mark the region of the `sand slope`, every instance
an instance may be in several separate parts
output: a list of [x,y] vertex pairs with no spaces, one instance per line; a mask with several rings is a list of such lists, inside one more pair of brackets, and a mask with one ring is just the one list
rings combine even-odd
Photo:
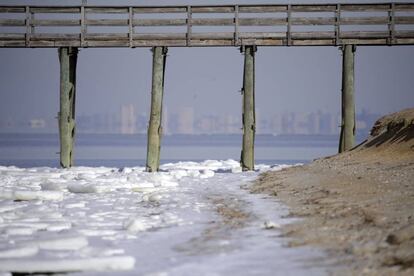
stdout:
[[372,128],[370,137],[364,143],[345,153],[317,160],[308,165],[286,169],[282,171],[263,173],[254,186],[253,191],[273,194],[291,208],[291,215],[305,219],[284,228],[284,234],[292,238],[290,246],[314,245],[324,248],[329,252],[330,259],[317,261],[314,265],[329,265],[334,275],[414,275],[414,109],[407,109],[379,119]]

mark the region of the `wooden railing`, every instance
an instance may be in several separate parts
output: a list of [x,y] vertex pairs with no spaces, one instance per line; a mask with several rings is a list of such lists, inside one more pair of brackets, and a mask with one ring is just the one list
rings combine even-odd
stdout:
[[0,47],[115,47],[186,46],[238,46],[243,45],[278,46],[341,45],[345,44],[366,45],[401,45],[414,44],[414,3],[383,3],[375,4],[257,5],[189,6],[135,7],[115,6],[0,6]]

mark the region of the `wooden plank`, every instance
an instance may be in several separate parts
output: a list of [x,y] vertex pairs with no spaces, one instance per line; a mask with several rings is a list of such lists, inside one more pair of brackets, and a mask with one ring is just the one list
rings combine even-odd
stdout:
[[95,14],[93,13],[106,14],[128,14],[129,12],[129,7],[93,7],[87,6],[86,8],[85,6],[86,13]]
[[333,39],[299,39],[301,40],[296,39],[298,40],[293,40],[292,43],[293,46],[335,46],[335,40]]
[[234,11],[234,6],[192,6],[191,8],[193,13],[233,13]]
[[307,5],[293,5],[292,3],[291,7],[291,11],[294,12],[335,12],[336,8],[336,5],[332,4],[331,5],[327,4],[319,4],[315,5],[311,4]]
[[133,26],[134,16],[133,9],[131,6],[129,9],[128,21],[128,25],[129,29],[128,28],[129,38],[129,46],[132,47],[133,43],[134,25]]
[[385,38],[389,37],[389,35],[388,31],[345,31],[341,32],[341,38],[345,39],[354,38],[358,38],[362,39],[369,38]]
[[414,24],[414,16],[393,16],[395,24]]
[[129,47],[129,40],[119,41],[121,40],[86,40],[85,43],[87,46],[88,47]]
[[136,33],[133,35],[133,39],[136,40],[170,40],[183,39],[185,40],[187,36],[186,33]]
[[389,20],[390,19],[386,16],[380,16],[382,17],[377,16],[375,17],[342,17],[341,20],[341,25],[384,25],[388,24]]
[[387,39],[385,38],[360,38],[354,39],[350,38],[352,39],[343,39],[343,45],[347,44],[360,45],[386,45],[387,43]]
[[342,11],[347,11],[366,12],[384,11],[388,11],[389,7],[389,5],[387,4],[343,4],[341,5]]
[[185,47],[187,42],[186,43],[186,39],[182,39],[180,40],[134,40],[133,45],[133,47],[151,47],[160,46],[179,47]]
[[286,32],[244,32],[239,34],[240,38],[245,39],[268,39],[273,38],[271,39],[282,38],[286,38],[287,36]]
[[49,19],[45,20],[36,19],[31,22],[31,25],[36,26],[80,26],[81,22],[80,20],[57,20],[53,20]]
[[288,20],[287,27],[287,45],[289,46],[291,43],[291,28],[292,22],[291,24],[292,18],[291,14],[292,10],[292,6],[289,4],[287,7],[287,22]]
[[335,23],[335,18],[333,17],[299,17],[301,18],[296,17],[292,17],[291,20],[291,24],[294,25],[334,25]]
[[166,13],[185,13],[187,12],[187,8],[184,6],[180,7],[135,7],[133,8],[133,12],[139,14],[144,14],[159,13],[161,14]]
[[202,47],[206,47],[223,46],[234,46],[234,42],[233,39],[230,39],[226,40],[192,40],[191,42],[192,46]]
[[191,46],[191,42],[192,28],[192,8],[191,6],[187,6],[187,46]]
[[242,13],[267,13],[282,12],[286,12],[287,10],[287,6],[285,5],[262,5],[258,6],[244,5],[239,5],[239,12]]
[[395,11],[414,11],[414,3],[396,3],[395,6]]
[[38,40],[75,40],[75,39],[79,40],[80,36],[79,34],[70,34],[52,33],[38,33],[36,34],[31,34],[31,41]]
[[234,24],[234,18],[193,18],[192,21],[192,25],[195,26],[233,26]]
[[85,24],[89,26],[128,26],[129,24],[129,23],[128,19],[87,19]]
[[394,43],[396,44],[394,45],[414,45],[414,38],[399,38],[401,39],[396,39]]
[[30,42],[30,36],[32,28],[31,27],[31,18],[32,16],[30,11],[30,7],[28,6],[27,5],[25,9],[26,11],[25,17],[26,29],[25,40],[26,46],[29,46]]
[[408,30],[402,30],[398,31],[395,31],[395,37],[398,38],[414,38],[414,30],[406,31]]
[[25,41],[24,40],[18,41],[13,40],[7,41],[9,40],[3,41],[0,40],[0,47],[6,47],[4,48],[10,47],[17,48],[26,47]]
[[133,20],[133,25],[136,26],[184,26],[187,24],[187,20],[184,18],[182,19],[137,19]]
[[335,14],[335,44],[338,45],[339,45],[340,41],[341,23],[341,4],[337,4]]
[[84,44],[85,46],[85,37],[87,32],[87,28],[86,21],[87,21],[86,14],[86,10],[85,6],[82,6],[80,11],[81,11],[81,29],[80,38],[82,47]]
[[314,31],[310,32],[292,32],[291,37],[293,39],[325,39],[336,38],[336,35],[334,31]]
[[388,13],[389,22],[388,23],[388,27],[389,35],[388,44],[390,45],[394,43],[395,35],[395,5],[396,4],[392,3],[390,9]]
[[234,37],[234,33],[232,32],[212,32],[208,33],[192,33],[192,39],[201,39],[199,40],[206,39],[210,40],[225,39],[233,39]]
[[33,34],[35,33],[35,26],[32,24],[31,24],[35,19],[35,15],[34,13],[30,11],[30,33]]
[[25,7],[23,6],[0,6],[0,13],[25,13]]
[[287,18],[239,18],[240,26],[275,26],[277,25],[282,26],[286,26],[287,24]]
[[85,40],[128,40],[129,42],[129,34],[127,33],[87,33],[85,36]]
[[25,38],[25,34],[23,33],[0,33],[0,40],[24,40]]
[[52,47],[81,47],[81,44],[78,38],[77,40],[69,41],[61,40],[57,40],[53,41],[54,46]]
[[[285,39],[255,39],[254,41],[254,45],[261,46],[283,46],[287,43],[283,42],[287,40]],[[249,43],[245,44],[243,45],[253,45]],[[248,40],[247,42],[249,42]]]
[[25,26],[26,24],[25,20],[23,19],[0,19],[0,26]]
[[36,13],[80,13],[80,7],[72,7],[66,6],[68,7],[62,7],[58,6],[52,7],[31,6],[31,12]]
[[240,26],[239,17],[239,6],[237,5],[235,6],[234,15],[234,40],[235,45],[239,45],[239,24]]

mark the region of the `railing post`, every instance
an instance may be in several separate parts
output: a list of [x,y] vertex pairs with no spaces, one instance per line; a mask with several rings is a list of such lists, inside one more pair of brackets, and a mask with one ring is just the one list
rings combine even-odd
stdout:
[[164,85],[166,56],[167,52],[167,47],[153,47],[153,62],[152,81],[151,104],[150,118],[147,137],[147,155],[146,172],[153,172],[158,171],[160,163],[160,153],[162,130],[162,105]]
[[75,112],[76,90],[76,69],[78,49],[71,47],[64,47],[58,49],[60,65],[60,112],[58,113],[60,145],[60,163],[61,167],[66,168],[73,166],[73,161],[74,157],[73,152],[74,148],[75,128]]
[[245,46],[240,49],[244,54],[244,72],[242,94],[243,92],[243,113],[242,117],[243,123],[243,142],[241,155],[241,159],[240,163],[243,171],[254,170],[254,148],[255,132],[256,128],[255,123],[255,53],[257,49],[256,46]]
[[343,152],[353,148],[355,140],[355,130],[356,126],[355,119],[355,110],[354,87],[354,58],[356,47],[353,45],[344,45],[342,48],[343,59],[342,70],[342,117],[340,138],[339,147],[339,153]]

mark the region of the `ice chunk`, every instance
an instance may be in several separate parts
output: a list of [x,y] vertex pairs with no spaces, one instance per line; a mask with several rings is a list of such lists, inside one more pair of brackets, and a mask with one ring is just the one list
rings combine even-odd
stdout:
[[20,200],[24,201],[35,200],[39,200],[62,201],[63,199],[63,193],[58,191],[14,191],[13,196],[14,200]]
[[48,223],[34,222],[24,222],[20,221],[12,224],[10,226],[17,228],[30,228],[36,230],[45,230],[49,225]]
[[30,241],[25,243],[26,246],[37,246],[41,249],[50,250],[77,250],[84,247],[88,245],[88,240],[83,236],[78,236],[76,237],[63,237],[48,239],[42,239]]
[[34,234],[33,233],[37,230],[33,228],[18,228],[10,227],[12,228],[7,228],[5,231],[6,234],[11,236],[20,235],[24,236],[25,235],[29,236]]
[[99,230],[89,229],[80,229],[82,230],[78,230],[78,232],[86,236],[100,236],[98,237],[105,236],[112,236],[117,234],[117,231],[111,230],[107,230],[103,229]]
[[21,247],[6,249],[0,249],[0,258],[14,258],[27,257],[32,256],[37,254],[39,250],[38,247],[34,246],[31,246],[27,247]]
[[206,169],[204,170],[202,170],[201,173],[200,178],[204,178],[202,179],[213,177],[215,175],[214,171]]
[[124,229],[125,229],[129,232],[134,233],[148,230],[148,229],[152,228],[152,226],[148,224],[148,222],[143,219],[139,218],[134,218],[136,219],[131,219],[127,220],[124,224]]
[[281,228],[280,224],[270,221],[266,221],[262,224],[261,228],[268,230],[271,229],[277,229]]
[[14,195],[13,191],[9,190],[0,190],[0,199],[9,199],[13,200],[14,199]]
[[75,208],[83,208],[87,205],[86,204],[85,202],[80,202],[76,203],[72,203],[64,205],[64,207],[68,209]]
[[161,182],[161,186],[164,187],[174,187],[178,186],[178,183],[173,181],[171,181],[165,180]]
[[59,273],[64,272],[87,271],[97,271],[120,270],[130,270],[134,268],[135,260],[132,256],[114,256],[112,257],[91,258],[77,259],[50,259],[46,260],[38,259],[29,259],[19,260],[21,259],[0,260],[0,271],[7,271],[25,273]]
[[46,228],[47,230],[48,231],[57,232],[70,229],[72,226],[73,225],[69,222],[59,222],[61,223],[57,223],[50,225]]
[[157,194],[148,194],[150,195],[145,195],[142,197],[143,201],[157,202],[162,199],[162,196]]
[[42,190],[47,191],[61,191],[67,188],[67,185],[63,183],[53,182],[45,182],[40,184]]
[[187,176],[188,174],[189,173],[185,170],[174,170],[169,173],[175,178],[178,179],[180,179]]
[[241,173],[242,171],[242,167],[241,169],[240,163],[237,167],[233,167],[231,170],[232,173]]
[[86,184],[76,183],[72,183],[67,186],[68,190],[73,193],[98,193],[98,189],[99,190],[95,184]]

